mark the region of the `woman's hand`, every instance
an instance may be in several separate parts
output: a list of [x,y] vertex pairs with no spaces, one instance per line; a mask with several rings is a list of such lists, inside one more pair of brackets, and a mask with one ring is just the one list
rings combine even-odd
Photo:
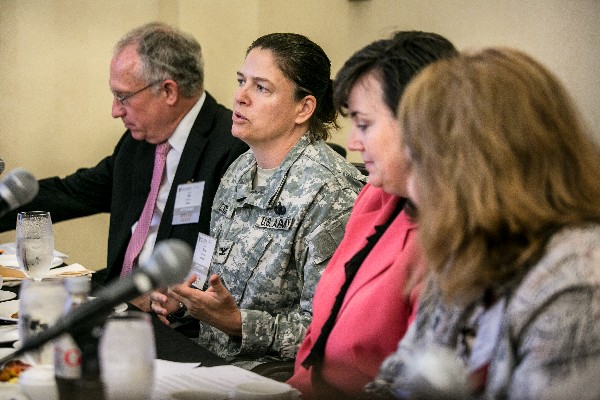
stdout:
[[151,310],[156,313],[159,319],[166,325],[170,325],[170,323],[166,316],[177,311],[181,308],[181,303],[169,296],[167,290],[158,290],[150,293],[151,305]]
[[184,304],[192,316],[220,330],[229,335],[236,336],[242,336],[242,327],[241,314],[236,302],[231,294],[222,283],[218,275],[214,274],[208,280],[210,286],[205,292],[191,287],[196,278],[194,275],[183,284],[174,286],[168,290],[168,296],[173,299]]
[[148,294],[143,294],[128,302],[133,305],[139,309],[145,312],[150,312],[151,310],[151,302],[150,298]]

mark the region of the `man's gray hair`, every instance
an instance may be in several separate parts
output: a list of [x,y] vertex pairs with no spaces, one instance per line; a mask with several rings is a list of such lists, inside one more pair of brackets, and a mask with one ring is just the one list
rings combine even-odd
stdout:
[[177,84],[182,97],[192,97],[200,94],[203,90],[204,66],[200,44],[190,35],[182,32],[175,28],[159,22],[153,22],[134,29],[127,33],[115,46],[114,55],[118,54],[127,47],[135,46],[141,60],[141,78],[148,84],[168,79],[174,80]]

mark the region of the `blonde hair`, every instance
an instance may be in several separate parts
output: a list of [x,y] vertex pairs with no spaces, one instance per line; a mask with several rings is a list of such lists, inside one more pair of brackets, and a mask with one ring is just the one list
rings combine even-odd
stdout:
[[561,227],[600,220],[600,148],[584,126],[569,95],[555,76],[531,57],[517,50],[506,48],[491,48],[438,62],[426,68],[407,88],[399,109],[399,120],[411,162],[419,199],[418,206],[421,239],[426,259],[447,299],[468,301],[522,273],[540,258],[549,236]]

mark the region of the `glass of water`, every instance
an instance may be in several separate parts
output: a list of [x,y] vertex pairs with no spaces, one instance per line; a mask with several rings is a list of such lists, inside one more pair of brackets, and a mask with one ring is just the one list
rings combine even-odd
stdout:
[[108,319],[100,342],[99,351],[102,377],[106,398],[110,400],[126,399],[131,400],[145,400],[151,397],[154,380],[154,360],[156,356],[156,351],[153,327],[149,315],[140,311],[124,311],[126,312],[112,314]]
[[[67,299],[67,292],[63,279],[46,279],[42,281],[36,281],[29,279],[25,279],[21,284],[19,295],[18,324],[19,337],[22,342],[31,338],[51,327],[64,313],[65,304]],[[36,363],[53,365],[54,361],[53,343],[48,343],[36,351],[28,353]]]
[[29,277],[37,281],[41,280],[48,273],[53,259],[54,245],[54,241],[51,217],[49,212],[41,211],[32,211],[18,213],[16,228],[16,238],[17,260],[22,271]]

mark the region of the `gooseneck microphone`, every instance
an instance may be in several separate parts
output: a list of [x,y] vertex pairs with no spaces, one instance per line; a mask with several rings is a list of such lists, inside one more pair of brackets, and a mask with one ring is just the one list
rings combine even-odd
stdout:
[[102,323],[118,304],[128,301],[155,288],[182,282],[190,270],[192,261],[192,250],[186,242],[178,239],[167,239],[157,244],[148,263],[141,268],[134,270],[131,275],[121,278],[98,292],[96,298],[84,303],[65,315],[49,328],[26,340],[18,350],[0,360],[0,365],[16,356],[38,348],[49,341],[65,333],[75,336],[80,332],[89,331]]
[[30,172],[20,168],[16,168],[9,173],[0,184],[0,217],[11,211],[32,201],[37,194],[39,189],[38,181],[35,178]]

